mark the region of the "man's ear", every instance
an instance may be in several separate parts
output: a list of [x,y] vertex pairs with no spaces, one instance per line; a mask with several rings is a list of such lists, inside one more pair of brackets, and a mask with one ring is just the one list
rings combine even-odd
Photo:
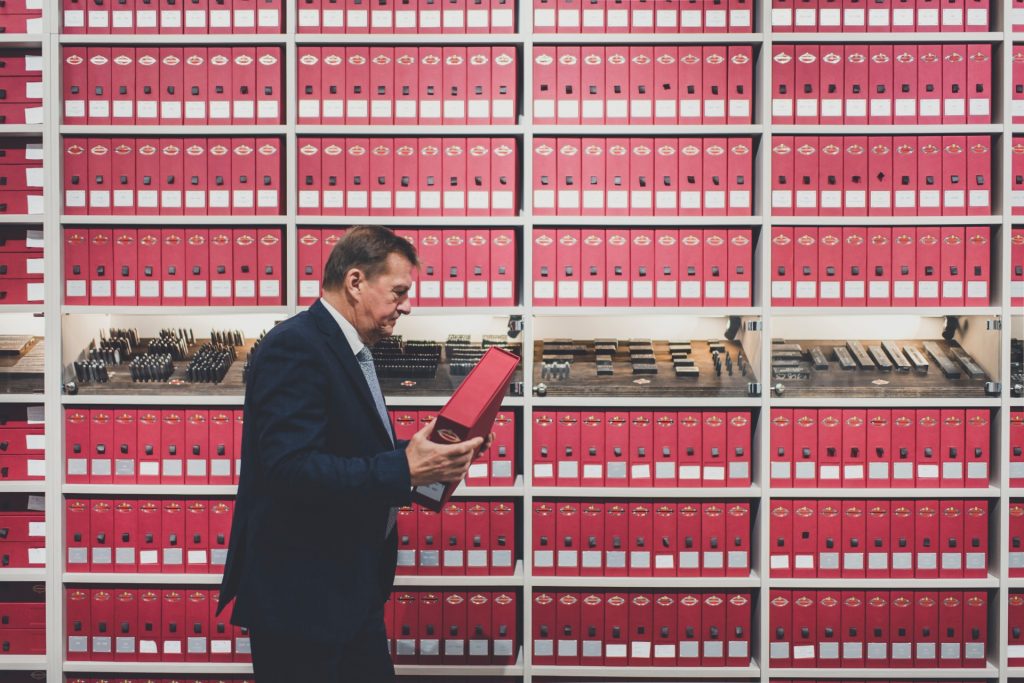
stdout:
[[365,279],[365,275],[359,268],[352,268],[346,273],[344,282],[346,291],[353,295],[357,293],[360,285]]

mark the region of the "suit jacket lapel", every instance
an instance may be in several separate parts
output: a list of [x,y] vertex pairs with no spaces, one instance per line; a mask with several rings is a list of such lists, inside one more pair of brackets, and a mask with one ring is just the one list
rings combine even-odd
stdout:
[[390,443],[394,443],[389,426],[382,423],[380,418],[369,386],[356,358],[352,353],[348,342],[335,320],[319,300],[310,307],[309,311],[316,321],[319,328],[328,338],[328,346],[350,378],[352,385],[356,387],[364,404],[374,417],[373,421]]

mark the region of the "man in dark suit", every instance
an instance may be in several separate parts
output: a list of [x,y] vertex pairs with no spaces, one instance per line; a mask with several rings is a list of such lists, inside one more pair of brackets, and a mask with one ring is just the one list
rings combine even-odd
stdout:
[[411,312],[408,296],[417,259],[414,247],[385,227],[363,226],[352,229],[334,248],[325,267],[322,298],[311,307],[270,330],[253,356],[246,387],[241,474],[220,601],[220,610],[235,598],[232,622],[249,628],[257,683],[330,682],[374,683],[394,680],[383,620],[383,607],[392,589],[396,557],[395,508],[409,503],[412,485],[462,480],[482,439],[442,446],[428,441],[430,424],[407,442],[394,440],[369,348],[392,333],[399,316]]

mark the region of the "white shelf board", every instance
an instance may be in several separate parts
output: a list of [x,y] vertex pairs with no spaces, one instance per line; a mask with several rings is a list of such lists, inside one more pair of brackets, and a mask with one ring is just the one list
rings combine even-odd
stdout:
[[129,306],[65,306],[60,309],[63,315],[125,315],[196,316],[266,315],[271,316],[290,315],[295,312],[289,307],[285,306]]
[[510,136],[521,135],[526,131],[523,125],[454,125],[434,126],[410,124],[384,125],[379,124],[363,125],[296,125],[296,134],[300,136],[307,135],[325,136],[342,135],[389,135],[412,136],[418,135],[431,136],[473,136],[477,135],[500,136]]
[[672,32],[674,33],[589,33],[585,34],[569,33],[534,33],[532,39],[533,45],[584,44],[635,44],[639,45],[652,44],[716,44],[720,43],[739,44],[756,44],[764,41],[764,33],[723,33],[713,34]]
[[41,136],[43,133],[43,126],[40,124],[0,124],[0,136]]
[[23,403],[34,404],[40,404],[44,403],[45,396],[41,393],[37,394],[0,394],[0,404],[19,404]]
[[63,665],[63,671],[69,673],[155,674],[186,674],[190,677],[195,676],[205,677],[209,675],[243,675],[253,673],[252,665],[247,663],[169,662],[125,662],[103,661],[65,661]]
[[21,493],[42,493],[48,490],[47,482],[43,481],[5,481],[0,483],[0,494]]
[[953,225],[997,225],[1003,223],[1003,217],[999,215],[986,215],[984,216],[772,216],[770,220],[773,225],[782,226],[908,226]]
[[[115,584],[138,585],[217,585],[221,583],[223,575],[219,573],[198,573],[194,574],[182,573],[108,573],[65,572],[62,579],[65,584]],[[507,576],[415,576],[398,574],[395,578],[395,586],[412,587],[521,587],[524,583],[524,573],[522,560],[517,560],[515,574]],[[42,570],[37,578],[9,578],[7,574],[0,572],[0,580],[45,580],[46,574]]]
[[63,215],[59,218],[61,223],[67,225],[106,225],[151,226],[165,227],[184,225],[274,226],[284,226],[287,222],[287,216],[198,216],[158,215],[136,216],[94,215]]
[[986,488],[891,488],[887,489],[875,488],[770,488],[769,495],[774,498],[808,499],[813,498],[817,499],[840,498],[844,499],[919,498],[968,498],[975,499],[1000,498],[999,487],[991,486]]
[[644,216],[640,217],[622,216],[535,216],[531,217],[532,224],[539,226],[590,226],[613,227],[680,227],[693,226],[706,227],[739,226],[760,226],[763,222],[763,216]]
[[522,307],[456,307],[452,306],[444,307],[426,307],[413,305],[411,317],[436,317],[449,318],[453,316],[485,316],[505,318],[514,315],[524,315],[526,310]]
[[945,308],[933,307],[781,307],[777,306],[772,309],[772,318],[797,317],[843,316],[853,317],[858,316],[906,316],[929,317],[942,317],[950,315],[959,316],[1002,316],[1002,308],[997,306],[983,307],[949,307]]
[[549,317],[553,318],[574,317],[589,317],[593,316],[606,317],[611,320],[627,316],[704,317],[753,316],[761,316],[763,311],[761,307],[726,307],[722,308],[700,307],[597,307],[569,307],[533,306],[532,311],[533,317]]
[[771,668],[772,677],[792,679],[801,678],[834,679],[891,679],[895,678],[967,680],[981,679],[999,676],[999,670],[989,662],[986,667],[969,669],[949,668],[825,668],[818,667],[804,668]]
[[63,33],[58,36],[61,45],[85,44],[90,45],[98,44],[103,45],[138,44],[140,40],[150,44],[159,45],[254,45],[285,44],[289,37],[285,34],[267,34],[261,33],[239,34],[147,34],[143,35],[129,34],[69,34]]
[[966,590],[999,588],[999,578],[990,573],[987,579],[904,579],[882,578],[875,579],[865,578],[821,578],[815,579],[769,578],[767,584],[769,588],[790,589],[804,588],[840,589],[904,590],[908,589],[937,590],[951,589]]
[[1024,398],[1011,397],[1009,400],[1009,403],[1012,408],[1024,408]]
[[1006,581],[1006,587],[1009,589],[1020,589],[1024,588],[1024,577],[1009,577]]
[[646,678],[692,678],[700,680],[710,679],[753,678],[760,676],[760,668],[755,665],[747,667],[709,667],[705,668],[661,667],[642,667],[582,666],[544,666],[532,665],[531,670],[532,676],[573,677],[624,677],[641,679]]
[[1003,42],[1003,32],[851,32],[806,32],[800,33],[774,32],[772,39],[775,44],[796,43],[837,43],[841,44],[852,43],[928,43],[937,42],[994,43]]
[[62,577],[63,584],[93,584],[154,585],[215,585],[220,584],[223,574],[194,573],[196,574],[176,573],[105,573],[65,572]]
[[39,569],[0,569],[0,582],[35,582],[46,581],[47,577],[47,572],[45,568]]
[[762,490],[760,486],[754,485],[749,487],[720,487],[690,488],[668,487],[663,488],[645,487],[581,487],[561,486],[543,487],[535,486],[531,487],[531,493],[534,498],[628,498],[647,499],[651,498],[666,499],[750,499],[762,497]]
[[525,221],[521,216],[500,217],[425,216],[310,216],[298,215],[295,220],[299,226],[342,226],[371,224],[402,227],[418,227],[440,225],[451,228],[458,227],[511,227],[524,225]]
[[0,34],[0,43],[4,48],[15,46],[40,46],[44,40],[48,39],[50,35],[34,34]]
[[701,136],[714,135],[718,136],[735,135],[760,135],[765,129],[760,125],[616,125],[612,126],[602,125],[555,125],[534,125],[532,129],[535,136],[597,136],[620,135],[643,136],[669,136],[673,137],[697,135]]
[[460,483],[452,495],[458,498],[495,497],[520,497],[524,495],[524,486],[523,475],[517,475],[512,486],[500,487],[502,486],[467,486],[464,482]]
[[46,307],[44,303],[40,303],[38,304],[0,305],[0,314],[39,314],[43,313]]
[[451,33],[423,34],[332,34],[298,33],[294,36],[296,44],[331,45],[421,45],[444,44],[473,45],[502,45],[519,44],[524,41],[524,35],[516,33],[484,34],[455,34]]
[[[862,124],[824,125],[788,125],[773,124],[771,128],[773,135],[919,135],[922,131],[922,125],[874,125]],[[944,125],[928,125],[927,134],[964,135],[987,134],[998,134],[1003,132],[1004,128],[1002,124],[948,124]]]
[[395,576],[395,586],[412,587],[463,587],[467,588],[474,587],[519,587],[524,585],[523,560],[517,560],[514,574],[510,576],[416,576],[399,574]]
[[62,125],[60,129],[61,135],[167,135],[232,135],[246,137],[283,135],[287,133],[287,125],[223,125],[191,124],[189,125],[122,125],[118,126],[94,125]]
[[536,408],[548,408],[566,406],[582,408],[606,408],[610,409],[632,407],[689,409],[698,406],[705,408],[756,408],[762,406],[762,399],[757,397],[720,398],[710,397],[691,397],[683,395],[676,397],[651,397],[647,398],[631,396],[627,397],[617,396],[575,396],[556,396],[532,397],[531,404]]
[[[415,396],[385,395],[385,401],[389,408],[400,407],[440,407],[446,404],[451,396]],[[506,396],[502,402],[502,408],[515,407],[522,407],[525,403],[523,397],[512,397]]]
[[24,671],[41,670],[45,669],[48,663],[46,655],[0,655],[0,671],[7,670],[17,670]]
[[4,214],[0,216],[0,224],[40,224],[44,222],[44,214]]
[[197,395],[171,395],[153,396],[127,395],[99,395],[80,394],[76,395],[63,395],[61,399],[62,405],[103,405],[176,406],[232,406],[241,407],[244,400],[244,394],[225,396]]
[[[169,406],[229,406],[242,407],[244,399],[244,394],[224,396],[198,395],[99,395],[79,394],[71,396],[66,395],[62,396],[62,405],[106,405]],[[386,403],[391,407],[442,407],[451,396],[410,396],[390,395],[385,397]],[[503,407],[521,407],[525,404],[523,397],[505,397],[502,403]],[[40,395],[34,402],[42,403],[44,398]]]
[[160,484],[146,485],[90,484],[64,484],[61,489],[65,495],[104,495],[119,496],[123,495],[174,496],[184,495],[193,496],[234,496],[237,491],[237,485],[202,485],[196,484],[182,485]]
[[[526,315],[526,309],[521,306],[504,307],[500,306],[468,306],[464,307],[454,306],[419,306],[414,303],[410,315],[414,317],[437,317],[450,318],[454,316],[476,316],[502,318],[506,318],[513,315]],[[298,305],[295,310],[306,310],[309,305]],[[252,312],[260,313],[260,309]]]
[[474,676],[521,676],[524,670],[522,649],[520,649],[515,664],[509,665],[460,665],[452,666],[424,665],[419,664],[395,665],[395,672],[400,676],[409,676],[413,675],[424,676],[449,676],[453,677]]
[[628,589],[648,591],[654,589],[680,589],[687,590],[710,589],[747,589],[760,587],[761,581],[755,572],[749,577],[738,578],[734,577],[601,577],[579,576],[539,576],[535,574],[531,577],[531,583],[535,588],[563,588],[577,590],[616,589]]
[[[868,406],[882,406],[892,408],[912,407],[917,408],[998,408],[1001,404],[999,397],[981,398],[894,398],[884,397],[874,398],[812,397],[772,396],[770,402],[773,407],[833,407],[862,408]],[[770,386],[765,386],[765,393],[770,392]],[[793,342],[802,341],[794,338]]]

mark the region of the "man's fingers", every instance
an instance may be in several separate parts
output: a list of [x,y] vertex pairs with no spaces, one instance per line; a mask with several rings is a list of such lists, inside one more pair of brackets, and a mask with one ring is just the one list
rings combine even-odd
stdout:
[[471,457],[464,460],[455,460],[451,461],[451,466],[448,473],[446,475],[447,480],[451,482],[458,482],[463,480],[467,474],[472,461]]
[[457,455],[470,454],[476,451],[482,444],[482,437],[475,437],[474,439],[442,447],[442,454],[448,457],[453,457]]

